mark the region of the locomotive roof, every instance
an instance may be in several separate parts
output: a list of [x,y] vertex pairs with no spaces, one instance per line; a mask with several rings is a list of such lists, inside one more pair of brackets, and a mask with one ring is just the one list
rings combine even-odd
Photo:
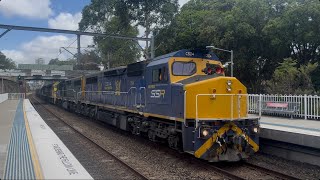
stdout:
[[[198,58],[203,58],[213,60],[219,60],[219,59],[216,55],[216,54],[207,50],[198,49],[192,50],[186,49],[182,49],[184,50],[181,50],[167,54],[160,56],[159,56],[152,60],[152,61],[156,61],[161,59],[173,57],[184,57],[191,58],[189,57]],[[188,55],[187,56],[188,52],[191,52],[192,54],[192,56]],[[209,57],[205,56],[207,55],[210,54],[210,56]]]
[[[211,52],[207,50],[199,49],[192,50],[186,49],[182,49],[184,50],[181,50],[166,54],[165,55],[159,56],[150,61],[145,61],[132,63],[127,66],[122,66],[113,68],[103,71],[87,75],[85,76],[88,78],[98,76],[102,74],[109,76],[122,74],[126,70],[130,71],[129,74],[139,74],[138,70],[139,71],[143,71],[145,65],[142,64],[147,63],[149,64],[146,66],[152,66],[167,63],[171,57],[176,57],[197,58],[203,58],[213,60],[219,60],[215,53]],[[67,81],[71,81],[80,80],[81,77],[76,77],[71,79],[65,80]]]
[[219,60],[219,58],[212,52],[207,51],[209,50],[203,50],[199,49],[193,50],[192,50],[185,49],[181,50],[167,54],[157,57],[151,61],[148,65],[148,66],[152,66],[167,63],[171,57],[178,57],[195,58],[203,58],[213,60]]

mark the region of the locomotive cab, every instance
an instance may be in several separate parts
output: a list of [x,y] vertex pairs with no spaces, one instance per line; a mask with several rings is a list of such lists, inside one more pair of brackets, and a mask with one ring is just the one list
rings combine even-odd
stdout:
[[[191,57],[179,57],[171,58],[168,62],[170,78],[172,86],[177,85],[181,85],[183,89],[183,103],[183,110],[184,134],[189,134],[193,131],[193,136],[183,136],[183,144],[184,151],[193,153],[196,157],[212,161],[219,161],[223,160],[230,161],[236,161],[247,158],[259,149],[258,142],[258,137],[257,133],[259,128],[259,119],[249,119],[247,111],[247,89],[240,81],[233,77],[226,77],[221,63],[217,57],[212,53],[197,54],[193,52],[184,52]],[[179,97],[172,96],[172,101],[179,101]]]

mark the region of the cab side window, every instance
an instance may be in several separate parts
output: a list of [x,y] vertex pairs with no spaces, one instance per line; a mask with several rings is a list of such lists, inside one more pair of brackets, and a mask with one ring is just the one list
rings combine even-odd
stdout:
[[152,81],[154,83],[156,83],[161,81],[161,77],[162,73],[161,75],[161,69],[154,69],[152,72],[152,78],[153,76]]
[[168,81],[168,72],[166,68],[164,67],[160,68],[154,69],[152,71],[152,82],[154,83],[158,83],[163,82],[163,83]]

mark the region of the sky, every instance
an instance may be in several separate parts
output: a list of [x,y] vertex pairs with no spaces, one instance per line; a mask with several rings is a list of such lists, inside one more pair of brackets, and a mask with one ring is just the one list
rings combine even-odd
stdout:
[[[90,4],[90,0],[0,0],[0,24],[5,24],[21,26],[26,26],[50,28],[74,30],[78,30],[78,24],[82,17],[82,10],[86,5]],[[76,37],[71,35],[58,34],[52,33],[45,33],[22,31],[14,31],[12,30],[0,38],[0,51],[13,60],[18,64],[33,64],[37,58],[44,58],[47,64],[50,59],[57,58],[65,60],[73,56],[61,49],[61,54],[59,50],[62,47],[67,47],[71,44],[69,51],[76,53]],[[81,36],[81,47],[86,47],[93,44],[92,37],[85,36]],[[179,0],[180,7],[189,0]],[[140,32],[139,36],[142,36],[143,31],[140,27]],[[0,34],[6,30],[4,29],[0,29]]]

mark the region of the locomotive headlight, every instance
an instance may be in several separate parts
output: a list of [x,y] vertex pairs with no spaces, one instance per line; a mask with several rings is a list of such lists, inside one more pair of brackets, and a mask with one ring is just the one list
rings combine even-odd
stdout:
[[228,80],[227,83],[228,86],[231,86],[232,85],[232,81],[230,80]]
[[226,84],[227,84],[226,90],[228,91],[226,92],[231,92],[232,91],[231,84],[232,86],[232,81],[231,80],[227,80]]
[[254,127],[253,130],[253,132],[258,133],[259,129],[258,127]]
[[203,129],[202,132],[203,137],[206,137],[209,133],[210,132],[206,129]]

